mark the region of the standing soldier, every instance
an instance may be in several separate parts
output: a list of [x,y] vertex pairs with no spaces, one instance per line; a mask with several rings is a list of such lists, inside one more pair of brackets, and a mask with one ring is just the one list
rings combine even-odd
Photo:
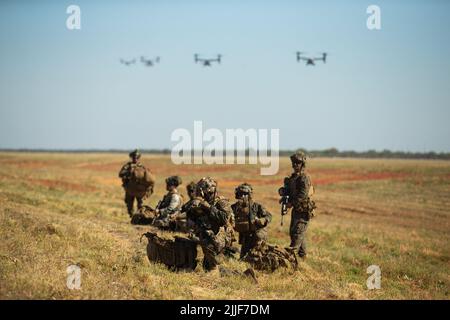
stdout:
[[294,171],[291,176],[284,179],[284,186],[278,191],[282,197],[281,202],[286,202],[288,208],[292,208],[290,231],[291,242],[290,246],[297,250],[300,257],[306,257],[306,233],[309,221],[313,217],[315,206],[315,204],[310,197],[312,197],[313,189],[309,175],[305,172],[306,160],[306,155],[302,152],[297,152],[290,157],[292,165]]
[[163,198],[156,208],[155,212],[157,217],[153,223],[153,225],[159,228],[164,229],[170,229],[173,217],[179,213],[182,206],[182,198],[178,191],[177,187],[182,183],[182,179],[178,176],[171,176],[166,179],[166,189],[168,192]]
[[143,164],[139,162],[141,155],[137,149],[128,154],[131,160],[122,167],[119,173],[119,176],[122,180],[122,185],[125,191],[125,198],[124,200],[126,204],[128,213],[131,217],[133,214],[134,201],[136,198],[138,209],[142,208],[144,199],[153,193],[154,179],[150,172],[145,168]]
[[238,186],[235,190],[235,195],[237,202],[232,205],[235,219],[235,229],[239,234],[239,242],[242,246],[240,256],[242,258],[261,241],[267,241],[267,226],[271,221],[272,215],[260,204],[252,200],[253,189],[250,184],[245,183]]
[[231,246],[234,240],[233,226],[234,220],[232,210],[228,200],[217,195],[217,182],[208,176],[200,180],[196,186],[196,198],[190,202],[190,204],[187,209],[187,218],[193,222],[194,235],[198,238],[204,255],[203,264],[204,271],[208,271],[218,270],[217,267],[221,262],[225,249]]

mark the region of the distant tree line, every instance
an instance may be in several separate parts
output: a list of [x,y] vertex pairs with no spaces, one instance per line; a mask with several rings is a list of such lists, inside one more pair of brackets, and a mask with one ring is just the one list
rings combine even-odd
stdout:
[[[374,150],[362,151],[340,151],[336,148],[332,148],[321,150],[309,150],[301,148],[296,150],[280,150],[280,156],[288,156],[299,150],[304,152],[311,157],[329,157],[352,158],[373,158],[396,159],[431,159],[450,160],[450,153],[424,152],[411,152],[386,150],[378,151]],[[51,152],[80,153],[127,153],[131,150],[119,149],[0,149],[1,152]],[[171,153],[171,149],[140,149],[141,152],[145,154],[163,154],[167,155]],[[248,156],[251,153],[250,150],[246,150],[244,155]],[[237,154],[237,150],[233,153]]]
[[[298,149],[304,151],[308,155],[312,157],[330,157],[353,158],[374,158],[397,159],[433,159],[450,160],[450,153],[424,152],[415,152],[393,151],[387,149],[380,151],[373,150],[363,151],[340,151],[334,147],[329,149],[319,150],[312,150]],[[295,151],[288,151],[284,150],[280,151],[280,155],[288,155],[293,153]]]

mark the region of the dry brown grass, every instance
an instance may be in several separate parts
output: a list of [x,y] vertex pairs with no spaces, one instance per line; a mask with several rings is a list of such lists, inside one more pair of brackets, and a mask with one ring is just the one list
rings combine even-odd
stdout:
[[[145,242],[139,242],[139,236],[149,228],[129,225],[122,198],[122,191],[116,174],[127,155],[105,154],[49,154],[1,153],[0,158],[0,230],[2,237],[0,244],[0,298],[87,299],[91,298],[146,299],[340,299],[449,299],[449,265],[450,163],[439,161],[313,159],[309,165],[310,174],[317,187],[318,214],[311,224],[308,236],[310,255],[297,272],[279,271],[273,274],[258,273],[259,284],[239,277],[222,277],[205,273],[199,268],[193,273],[172,273],[161,265],[149,263],[145,254]],[[254,165],[212,166],[202,165],[174,166],[168,156],[144,155],[144,161],[157,176],[156,194],[147,201],[153,206],[164,193],[164,177],[174,174],[181,174],[185,184],[209,174],[219,180],[220,193],[232,199],[235,185],[246,180],[254,185],[256,198],[275,214],[269,229],[270,242],[282,245],[289,244],[288,229],[289,217],[281,229],[277,193],[283,177],[290,172],[288,158],[282,158],[280,173],[275,176],[259,176],[259,167]],[[76,263],[82,268],[82,287],[79,291],[66,288],[66,267]],[[382,290],[366,289],[366,268],[373,264],[380,265],[382,272]],[[247,266],[240,261],[229,260],[224,263],[232,269],[244,270]]]

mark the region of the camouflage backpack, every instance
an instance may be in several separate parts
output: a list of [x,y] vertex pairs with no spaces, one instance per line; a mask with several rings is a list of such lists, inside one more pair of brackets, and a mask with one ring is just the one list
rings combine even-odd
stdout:
[[145,205],[139,209],[138,210],[138,211],[133,214],[131,218],[131,224],[142,225],[151,225],[155,217],[155,210],[149,206]]
[[146,169],[143,165],[132,165],[131,168],[130,177],[129,181],[127,185],[127,189],[133,192],[148,192],[152,193],[155,182],[154,176],[152,175],[150,171]]
[[177,236],[166,238],[164,238],[153,232],[149,232],[144,234],[148,239],[147,252],[148,257],[151,262],[157,262],[165,264],[168,267],[173,270],[194,270],[197,265],[197,243],[186,237],[181,236]]
[[251,264],[255,269],[263,271],[273,272],[277,269],[281,267],[290,269],[297,270],[298,264],[296,253],[294,248],[281,248],[274,245],[270,245],[263,241],[261,241],[257,246],[253,248],[244,256],[243,260]]

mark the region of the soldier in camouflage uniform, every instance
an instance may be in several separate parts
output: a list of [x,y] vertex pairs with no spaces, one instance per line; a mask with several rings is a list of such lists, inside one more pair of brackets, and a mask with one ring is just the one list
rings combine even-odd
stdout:
[[174,222],[175,228],[174,226],[175,231],[185,232],[189,232],[192,231],[193,226],[191,221],[187,219],[187,211],[196,197],[196,184],[193,180],[186,186],[186,190],[189,198],[189,201],[184,204],[183,205],[180,212],[175,216],[174,217]]
[[166,189],[168,192],[160,202],[155,210],[157,217],[153,223],[153,225],[159,228],[164,229],[170,229],[172,226],[173,216],[178,214],[182,206],[182,198],[177,189],[177,187],[183,182],[179,176],[171,176],[166,179]]
[[235,221],[235,229],[239,234],[239,243],[242,245],[241,249],[240,256],[242,258],[253,248],[260,242],[267,240],[267,225],[271,222],[272,216],[261,204],[254,202],[252,198],[253,190],[252,185],[245,183],[238,186],[235,190],[235,196],[238,201],[231,206],[234,213]]
[[194,233],[198,240],[204,254],[203,267],[205,271],[209,271],[218,270],[217,267],[221,262],[225,249],[231,246],[234,240],[233,225],[234,222],[232,209],[228,200],[217,195],[217,182],[211,178],[205,177],[200,180],[196,186],[196,198],[194,198],[186,209],[188,220],[192,221]]
[[310,198],[313,189],[309,175],[305,172],[306,160],[306,155],[302,152],[298,152],[290,157],[294,171],[290,177],[286,177],[284,181],[284,186],[280,189],[280,193],[284,196],[289,196],[288,201],[288,208],[292,208],[290,231],[291,242],[290,246],[297,250],[300,257],[306,257],[306,233],[310,219],[312,218],[315,207],[314,201]]
[[118,175],[122,180],[122,185],[125,191],[125,197],[124,201],[126,204],[128,213],[131,217],[133,213],[134,202],[136,199],[138,209],[142,208],[143,204],[143,200],[153,192],[153,184],[150,185],[140,190],[134,190],[130,183],[132,176],[132,171],[136,168],[142,169],[146,171],[146,169],[143,164],[139,162],[141,155],[137,149],[129,153],[129,157],[131,158],[131,161],[127,162],[121,169]]
[[193,201],[196,196],[196,183],[193,181],[192,181],[186,186],[186,189],[190,202],[192,199]]

